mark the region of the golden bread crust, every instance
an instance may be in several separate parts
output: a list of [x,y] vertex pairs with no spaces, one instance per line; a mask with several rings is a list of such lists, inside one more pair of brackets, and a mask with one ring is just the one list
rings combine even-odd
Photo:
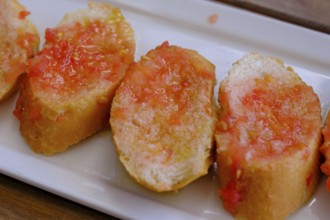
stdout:
[[324,157],[325,161],[322,163],[321,168],[322,172],[329,177],[327,177],[326,186],[327,190],[330,192],[330,150],[330,112],[328,112],[326,117],[325,120],[325,125],[322,131],[323,137],[324,137],[322,147],[321,145],[320,151]]
[[17,101],[15,114],[20,120],[20,131],[25,140],[34,152],[49,155],[65,151],[70,146],[80,142],[83,139],[91,135],[97,131],[107,126],[107,122],[109,117],[110,101],[113,97],[116,85],[106,90],[101,91],[89,97],[85,97],[83,100],[66,103],[60,106],[56,110],[34,94],[26,78],[23,82],[20,94]]

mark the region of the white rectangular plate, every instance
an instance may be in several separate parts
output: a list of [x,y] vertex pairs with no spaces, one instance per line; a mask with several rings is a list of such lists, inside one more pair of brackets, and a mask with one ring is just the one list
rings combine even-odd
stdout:
[[[118,160],[112,142],[110,130],[105,130],[73,147],[64,153],[50,157],[34,154],[25,143],[19,133],[19,125],[12,113],[17,97],[13,97],[0,105],[0,171],[5,174],[108,214],[127,219],[212,219],[234,219],[223,208],[217,192],[218,179],[213,172],[177,192],[159,194],[148,191],[134,182],[127,174]],[[137,46],[136,59],[151,49],[167,40],[172,44],[196,50],[216,65],[218,84],[227,73],[232,63],[248,52],[255,51],[281,58],[294,67],[303,79],[314,88],[322,103],[323,116],[329,105],[330,97],[330,35],[324,34],[292,25],[217,3],[195,0],[142,0],[138,1],[122,0],[111,0],[110,2],[122,9],[124,15],[134,28]],[[32,14],[30,18],[37,26],[43,39],[45,27],[54,27],[61,19],[65,13],[87,7],[87,0],[20,0]],[[314,196],[308,203],[288,219],[294,220],[309,219],[327,219],[329,214],[330,194],[326,192],[324,177]],[[217,93],[218,85],[214,91]]]

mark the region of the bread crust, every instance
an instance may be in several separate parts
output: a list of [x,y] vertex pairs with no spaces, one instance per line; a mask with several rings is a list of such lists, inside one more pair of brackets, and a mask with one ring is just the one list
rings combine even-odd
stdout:
[[326,186],[327,190],[330,192],[330,150],[330,112],[328,112],[326,117],[325,120],[325,125],[323,128],[322,132],[324,139],[323,138],[323,143],[320,149],[320,151],[324,157],[325,160],[324,161],[320,167],[323,173],[329,177],[327,177]]
[[114,141],[120,160],[130,175],[139,183],[152,191],[161,192],[178,190],[201,176],[206,175],[213,160],[211,153],[213,146],[213,137],[216,119],[215,111],[212,98],[215,79],[214,66],[195,51],[175,46],[171,46],[166,42],[155,49],[150,51],[138,62],[131,65],[122,83],[117,91],[112,105],[110,122]]
[[220,189],[219,193],[224,203],[224,207],[239,219],[284,219],[307,201],[313,194],[319,179],[319,171],[320,157],[318,150],[321,139],[321,109],[319,100],[313,89],[305,84],[294,71],[291,67],[285,68],[284,63],[280,60],[264,56],[257,53],[252,53],[245,56],[234,64],[228,75],[221,83],[219,91],[220,116],[218,120],[215,135],[217,146],[217,157],[218,173],[220,181]]
[[17,105],[15,113],[20,120],[20,131],[26,142],[35,153],[41,153],[47,155],[52,155],[64,151],[70,146],[80,142],[83,139],[91,135],[97,131],[107,126],[107,122],[109,117],[110,101],[114,94],[114,87],[118,86],[118,84],[109,89],[97,92],[94,92],[93,96],[86,97],[82,100],[64,103],[56,108],[53,106],[46,103],[40,98],[33,93],[33,89],[26,79],[24,81],[16,105]]
[[107,3],[89,3],[89,9],[68,13],[57,27],[46,30],[46,42],[42,51],[31,61],[16,104],[15,114],[20,121],[20,132],[34,152],[49,155],[64,151],[70,146],[77,143],[108,125],[110,105],[115,92],[125,74],[126,68],[134,60],[135,44],[133,31],[118,9]]
[[0,102],[8,98],[18,89],[25,70],[26,61],[33,56],[37,52],[39,45],[39,38],[37,30],[32,22],[27,17],[29,13],[24,6],[20,4],[17,0],[4,0],[0,2],[0,80]]

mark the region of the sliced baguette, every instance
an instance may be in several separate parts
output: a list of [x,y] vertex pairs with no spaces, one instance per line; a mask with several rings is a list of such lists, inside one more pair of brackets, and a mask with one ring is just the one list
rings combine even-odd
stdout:
[[327,177],[326,186],[327,189],[330,193],[330,112],[328,112],[325,121],[325,125],[322,131],[323,135],[324,138],[323,143],[320,149],[321,152],[324,157],[325,161],[322,163],[321,168],[322,172],[329,177]]
[[116,90],[125,74],[127,67],[134,60],[135,44],[133,31],[118,9],[107,3],[89,3],[89,9],[81,10],[67,14],[56,28],[46,30],[45,37],[46,41],[43,50],[31,60],[16,106],[15,114],[20,121],[20,130],[26,141],[35,152],[49,155],[66,150],[70,146],[77,143],[102,128],[108,125],[110,104]]
[[1,0],[0,3],[0,71],[0,102],[4,100],[14,93],[18,88],[26,66],[26,61],[37,52],[39,45],[39,37],[36,29],[32,22],[27,19],[28,12],[23,5],[22,5],[16,0]]
[[128,172],[136,181],[152,191],[160,192],[178,190],[199,177],[206,174],[213,161],[211,155],[216,116],[212,99],[215,79],[214,65],[194,51],[170,45],[166,42],[142,56],[140,61],[131,65],[122,83],[116,92],[111,109],[111,115],[110,122],[114,140],[120,160]]
[[272,220],[285,219],[288,215],[296,210],[310,198],[314,191],[319,178],[319,167],[320,159],[318,150],[321,139],[321,111],[319,99],[311,87],[306,85],[290,66],[286,68],[282,61],[256,53],[252,53],[245,56],[234,64],[227,77],[221,82],[218,97],[220,108],[220,114],[217,124],[215,135],[217,147],[217,164],[220,183],[220,189],[219,193],[227,210],[234,214],[237,219]]

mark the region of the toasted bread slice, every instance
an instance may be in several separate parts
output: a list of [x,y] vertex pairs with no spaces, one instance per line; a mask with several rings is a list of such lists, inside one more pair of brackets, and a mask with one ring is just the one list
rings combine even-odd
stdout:
[[58,26],[52,29],[47,29],[45,35],[46,42],[41,52],[31,60],[16,106],[15,114],[20,121],[20,130],[26,141],[35,152],[49,155],[66,150],[70,146],[89,136],[108,124],[110,105],[115,92],[123,77],[129,64],[134,61],[135,43],[132,29],[118,8],[106,3],[89,3],[89,9],[81,10],[67,14]]
[[212,98],[215,79],[214,65],[194,51],[175,46],[171,46],[165,41],[162,45],[142,56],[140,61],[131,65],[122,83],[117,91],[112,104],[110,122],[116,147],[120,160],[130,175],[139,183],[151,190],[158,192],[177,190],[201,176],[206,174],[212,161],[211,154],[216,117]]
[[219,194],[223,200],[224,207],[235,215],[237,219],[272,220],[284,219],[298,208],[310,198],[314,191],[319,178],[319,167],[320,159],[318,150],[321,138],[321,109],[318,97],[310,86],[307,86],[291,67],[286,68],[283,62],[277,59],[261,55],[257,53],[252,53],[245,56],[234,64],[227,77],[221,82],[218,95],[218,99],[220,106],[220,115],[217,123],[215,135],[217,147],[217,163],[220,186]]
[[325,159],[326,160],[322,163],[321,168],[322,172],[328,176],[326,183],[326,187],[329,192],[330,192],[330,110],[327,114],[325,121],[325,125],[322,131],[324,139],[323,143],[320,149],[320,150],[323,155]]
[[37,52],[39,45],[39,37],[36,29],[32,22],[27,19],[28,12],[17,0],[2,0],[0,3],[0,71],[0,102],[7,98],[17,90],[26,66],[26,61]]

